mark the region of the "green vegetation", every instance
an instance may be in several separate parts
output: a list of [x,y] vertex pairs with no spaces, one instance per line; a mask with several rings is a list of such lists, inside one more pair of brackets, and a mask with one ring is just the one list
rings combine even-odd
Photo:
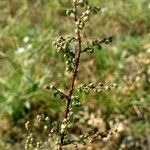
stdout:
[[[89,95],[82,93],[80,95],[83,106],[83,108],[76,117],[81,119],[75,124],[70,132],[72,137],[76,137],[76,135],[87,133],[92,133],[95,131],[105,131],[110,129],[119,128],[117,133],[100,142],[94,140],[92,144],[88,144],[84,148],[103,149],[101,148],[113,149],[149,149],[149,138],[150,126],[149,121],[150,93],[149,95],[150,87],[150,21],[150,2],[147,0],[121,0],[117,2],[114,0],[107,1],[91,0],[91,5],[100,6],[100,11],[97,15],[90,19],[85,28],[86,32],[82,35],[85,41],[91,42],[92,39],[101,39],[113,35],[115,40],[109,45],[105,45],[101,51],[97,50],[90,54],[82,54],[80,70],[77,82],[86,84],[92,82],[96,83],[100,82],[108,84],[111,83],[116,83],[119,85],[117,90],[113,90],[108,92],[102,91],[99,95],[92,93]],[[70,8],[71,4],[71,0],[66,0],[62,1],[58,0],[53,1],[49,0],[38,0],[40,1],[26,0],[22,1],[18,0],[3,0],[0,4],[0,120],[0,149],[5,150],[24,149],[25,139],[27,135],[24,125],[27,120],[34,122],[36,116],[40,114],[45,116],[49,116],[51,123],[55,120],[62,120],[65,103],[58,98],[52,97],[52,93],[43,89],[44,85],[54,81],[62,90],[68,91],[68,79],[71,75],[65,69],[64,60],[63,55],[58,55],[56,49],[52,46],[52,42],[57,36],[72,33],[72,22],[66,16],[66,9]],[[37,136],[41,134],[48,136],[38,128],[37,131]],[[84,149],[82,143],[79,148]],[[65,148],[70,150],[70,147]]]

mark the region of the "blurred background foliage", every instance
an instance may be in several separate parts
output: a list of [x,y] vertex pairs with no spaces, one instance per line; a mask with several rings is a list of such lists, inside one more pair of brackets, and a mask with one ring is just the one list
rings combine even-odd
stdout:
[[[51,94],[44,90],[43,86],[54,81],[58,86],[64,90],[68,89],[70,74],[65,70],[63,57],[57,54],[55,49],[51,46],[52,41],[59,35],[73,34],[72,21],[66,17],[65,10],[71,5],[71,0],[17,0],[1,0],[0,5],[0,119],[0,149],[23,149],[23,144],[21,144],[26,135],[25,134],[24,125],[25,121],[32,119],[35,115],[43,113],[53,118],[62,117],[64,103],[51,97]],[[82,36],[87,41],[97,38],[99,39],[109,35],[114,35],[114,41],[111,45],[103,47],[103,51],[96,51],[92,54],[84,54],[82,58],[80,71],[77,83],[83,83],[96,82],[109,83],[116,82],[119,86],[116,91],[104,92],[97,95],[92,94],[91,96],[81,95],[83,106],[88,108],[92,114],[96,114],[100,109],[103,122],[111,126],[112,122],[125,123],[125,132],[119,142],[118,147],[123,143],[128,143],[128,139],[138,139],[138,144],[133,146],[132,149],[146,149],[150,148],[150,139],[149,135],[150,127],[149,121],[150,107],[150,21],[150,4],[149,0],[93,0],[89,3],[101,6],[101,12],[92,18],[87,26],[85,31]],[[130,146],[125,149],[131,149]]]

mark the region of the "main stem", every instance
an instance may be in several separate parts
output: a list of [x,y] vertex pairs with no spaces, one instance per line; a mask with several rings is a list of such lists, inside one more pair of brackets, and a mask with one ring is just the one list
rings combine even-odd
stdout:
[[[70,110],[69,111],[71,100],[71,98],[73,93],[75,82],[77,76],[79,64],[80,63],[81,47],[81,39],[80,30],[78,30],[77,35],[77,51],[75,59],[75,63],[74,68],[72,75],[70,86],[70,88],[68,94],[68,99],[66,99],[66,103],[65,112],[64,118],[67,119],[68,117],[69,112]],[[61,135],[61,142],[59,148],[59,150],[62,150],[62,147],[64,143],[64,137],[65,133],[63,132]],[[75,12],[75,16],[74,20],[76,23],[77,19],[77,8],[75,3],[74,6],[74,7],[76,11]]]
[[[71,99],[71,97],[73,93],[75,82],[77,76],[79,64],[80,62],[81,48],[81,38],[80,31],[78,31],[77,34],[77,38],[78,48],[75,60],[75,64],[74,69],[71,80],[70,88],[68,93],[68,97],[69,97],[66,101],[65,114],[64,118],[67,119],[68,117],[70,105]],[[62,148],[64,140],[64,135],[66,134],[62,133],[61,136],[61,141],[60,145],[59,150],[62,150]]]

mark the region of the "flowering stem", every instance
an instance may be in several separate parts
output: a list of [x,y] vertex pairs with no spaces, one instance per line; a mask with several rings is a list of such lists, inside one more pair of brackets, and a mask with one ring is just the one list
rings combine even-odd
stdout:
[[[77,45],[78,45],[75,61],[74,69],[72,75],[70,87],[68,94],[68,98],[69,97],[66,101],[65,113],[64,118],[67,119],[68,117],[70,105],[71,99],[71,97],[73,93],[75,82],[77,76],[79,64],[80,63],[81,47],[81,39],[80,30],[78,30],[77,33]],[[60,145],[59,150],[62,150],[63,143],[64,141],[64,137],[65,133],[63,132],[61,135],[61,141]],[[75,23],[77,20],[77,16],[76,14],[78,13],[75,13]],[[75,7],[76,9],[76,6]]]

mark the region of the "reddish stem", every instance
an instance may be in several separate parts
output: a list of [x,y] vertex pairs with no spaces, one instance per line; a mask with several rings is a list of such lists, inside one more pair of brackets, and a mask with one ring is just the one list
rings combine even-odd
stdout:
[[[66,101],[65,113],[64,118],[67,119],[68,117],[69,111],[71,100],[72,95],[73,93],[75,82],[77,76],[79,64],[80,63],[81,47],[81,39],[80,30],[78,30],[77,35],[77,40],[78,46],[76,47],[78,47],[75,59],[74,72],[73,70],[71,81],[70,88],[68,94],[68,99]],[[62,150],[62,147],[64,143],[64,137],[65,133],[63,132],[61,135],[61,141],[60,145],[59,150]],[[74,7],[76,11],[75,13],[75,17],[74,19],[76,23],[77,20],[77,10],[76,5],[75,3]]]
[[[74,86],[78,71],[79,64],[80,62],[81,48],[81,40],[80,31],[78,31],[77,34],[78,48],[78,49],[75,61],[75,65],[71,80],[70,91],[69,89],[68,97],[69,97],[66,101],[65,115],[64,118],[66,119],[68,118],[69,110],[71,99],[72,93],[73,95]],[[64,133],[62,133],[61,136],[61,143],[59,149],[59,150],[63,150],[62,149],[64,138]]]

